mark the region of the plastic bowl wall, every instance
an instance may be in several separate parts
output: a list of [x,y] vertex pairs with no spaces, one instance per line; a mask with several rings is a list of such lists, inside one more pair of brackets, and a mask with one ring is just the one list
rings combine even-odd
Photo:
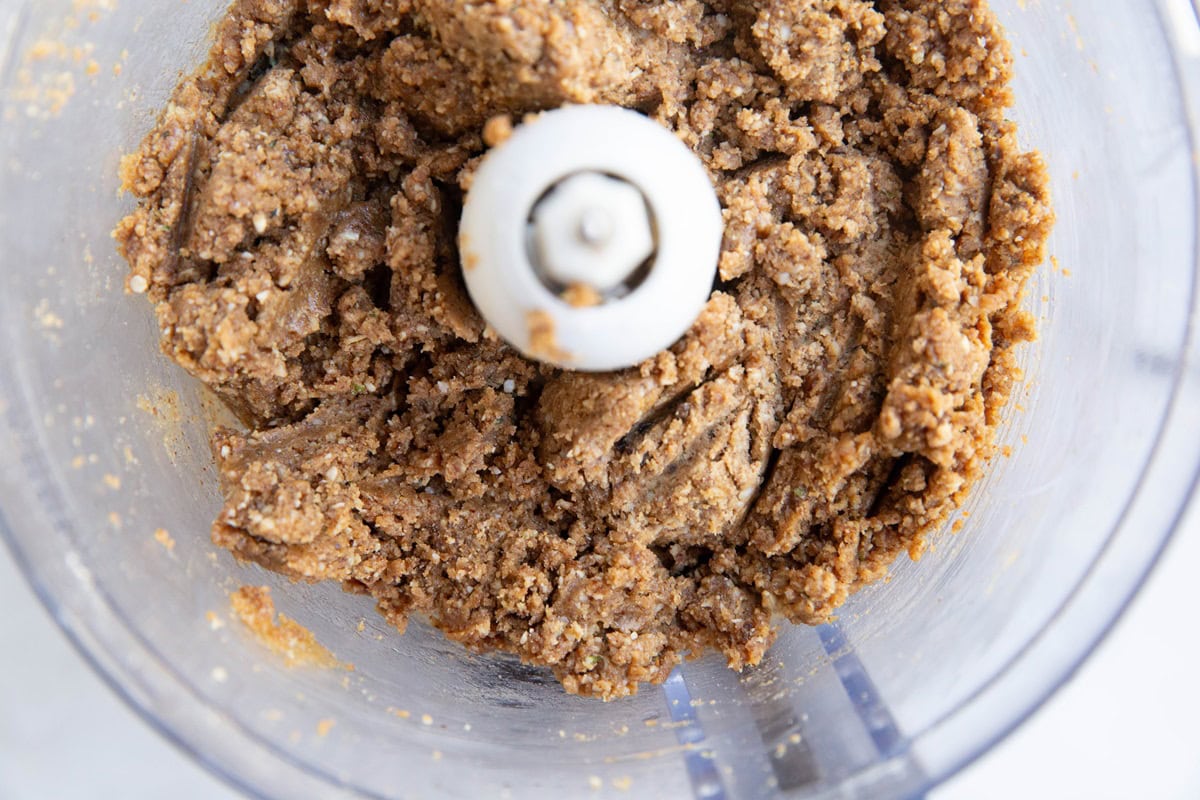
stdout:
[[[860,593],[833,626],[788,629],[762,666],[737,675],[712,658],[689,664],[661,688],[610,705],[566,696],[548,675],[507,658],[471,656],[418,623],[401,637],[377,619],[369,602],[328,586],[295,586],[213,550],[207,529],[220,503],[206,437],[215,413],[195,384],[158,354],[156,325],[144,300],[122,295],[123,271],[108,234],[131,201],[117,194],[117,160],[141,139],[182,71],[195,67],[224,0],[7,1],[0,12],[0,261],[0,506],[4,531],[30,580],[81,649],[146,718],[213,768],[249,791],[275,797],[343,796],[561,797],[587,793],[711,797],[906,797],[938,783],[1017,724],[1065,679],[1122,610],[1168,537],[1194,485],[1200,453],[1200,367],[1196,352],[1195,165],[1190,103],[1200,71],[1200,27],[1187,1],[1093,0],[1078,3],[994,1],[1018,52],[1016,94],[1023,141],[1049,157],[1060,220],[1048,264],[1029,293],[1042,338],[1024,352],[1028,377],[1003,432],[1012,449],[974,494],[960,533],[942,532],[921,564],[897,563],[892,580]],[[242,584],[273,585],[279,604],[356,670],[289,670],[228,617],[228,592]],[[170,550],[152,535],[161,527],[176,543]]]

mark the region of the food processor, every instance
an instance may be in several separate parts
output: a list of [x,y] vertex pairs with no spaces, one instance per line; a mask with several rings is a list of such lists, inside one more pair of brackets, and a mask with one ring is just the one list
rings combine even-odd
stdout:
[[[230,783],[263,798],[493,797],[908,798],[942,782],[1014,728],[1071,675],[1125,607],[1166,543],[1195,489],[1200,461],[1200,369],[1197,279],[1196,102],[1200,97],[1200,24],[1189,0],[991,0],[1013,43],[1020,143],[1047,156],[1059,221],[1046,264],[1031,284],[1026,304],[1038,320],[1039,340],[1020,351],[1026,378],[1004,415],[1003,452],[919,563],[898,560],[888,579],[855,595],[833,622],[818,628],[787,626],[761,665],[735,674],[715,656],[689,662],[661,686],[610,704],[566,695],[551,675],[505,656],[470,654],[419,622],[401,636],[376,615],[369,600],[328,585],[295,585],[215,549],[207,533],[221,502],[207,439],[223,413],[216,402],[158,352],[156,324],[144,298],[127,296],[110,232],[134,201],[118,193],[118,159],[137,145],[182,74],[199,65],[226,0],[8,0],[0,11],[0,256],[6,276],[0,303],[0,528],[32,585],[80,650],[144,718]],[[354,669],[289,668],[229,616],[229,593],[244,585],[270,585],[279,607]]]

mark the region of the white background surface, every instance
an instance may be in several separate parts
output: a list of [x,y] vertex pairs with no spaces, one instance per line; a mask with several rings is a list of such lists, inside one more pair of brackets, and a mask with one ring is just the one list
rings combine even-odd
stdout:
[[[936,791],[929,800],[1087,799],[1092,800],[1196,800],[1200,795],[1200,625],[1196,620],[1196,569],[1200,562],[1200,507],[1194,507],[1190,518],[1138,600],[1103,646],[1067,687],[1014,736],[950,784]],[[161,800],[236,800],[239,796],[200,769],[135,716],[92,673],[53,624],[20,577],[6,550],[0,545],[0,712],[0,800]]]

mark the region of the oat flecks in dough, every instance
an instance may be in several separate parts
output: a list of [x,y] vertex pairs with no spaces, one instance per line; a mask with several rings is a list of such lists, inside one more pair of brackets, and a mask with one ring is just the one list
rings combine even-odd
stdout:
[[[155,304],[166,353],[215,390],[251,428],[218,431],[214,444],[226,499],[213,539],[236,554],[303,581],[333,580],[371,597],[398,628],[416,613],[474,650],[505,650],[552,669],[569,691],[612,699],[662,679],[685,657],[716,648],[734,668],[758,662],[775,635],[774,617],[819,624],[902,553],[920,556],[927,533],[948,519],[994,452],[993,429],[1018,376],[1013,347],[1033,337],[1032,321],[1017,309],[1024,285],[1042,256],[1052,218],[1042,160],[1017,148],[1014,126],[1005,120],[1012,58],[994,16],[982,0],[714,0],[475,4],[430,0],[238,0],[220,27],[210,63],[180,86],[141,149],[123,162],[123,182],[142,202],[116,233],[136,286]],[[502,142],[513,120],[566,103],[616,103],[640,109],[674,131],[708,166],[726,211],[720,287],[689,335],[639,368],[605,375],[568,374],[523,359],[498,341],[470,306],[461,281],[455,225],[463,193],[487,145]]]

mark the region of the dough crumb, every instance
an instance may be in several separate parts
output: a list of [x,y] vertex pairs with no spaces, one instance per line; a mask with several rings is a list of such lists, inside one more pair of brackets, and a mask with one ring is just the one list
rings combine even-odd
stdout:
[[169,531],[163,528],[159,528],[154,531],[153,537],[156,542],[169,551],[173,551],[176,545],[176,543]]
[[485,125],[483,131],[483,140],[485,145],[490,148],[498,147],[510,138],[514,131],[513,121],[510,115],[504,114],[490,118]]
[[568,287],[562,294],[562,299],[571,306],[575,308],[587,308],[601,305],[604,301],[603,295],[592,286],[580,283],[576,283]]
[[557,341],[555,324],[552,316],[543,310],[528,312],[527,321],[529,329],[529,349],[532,354],[550,361],[556,361],[560,362],[569,361],[571,357],[569,353],[559,348]]

